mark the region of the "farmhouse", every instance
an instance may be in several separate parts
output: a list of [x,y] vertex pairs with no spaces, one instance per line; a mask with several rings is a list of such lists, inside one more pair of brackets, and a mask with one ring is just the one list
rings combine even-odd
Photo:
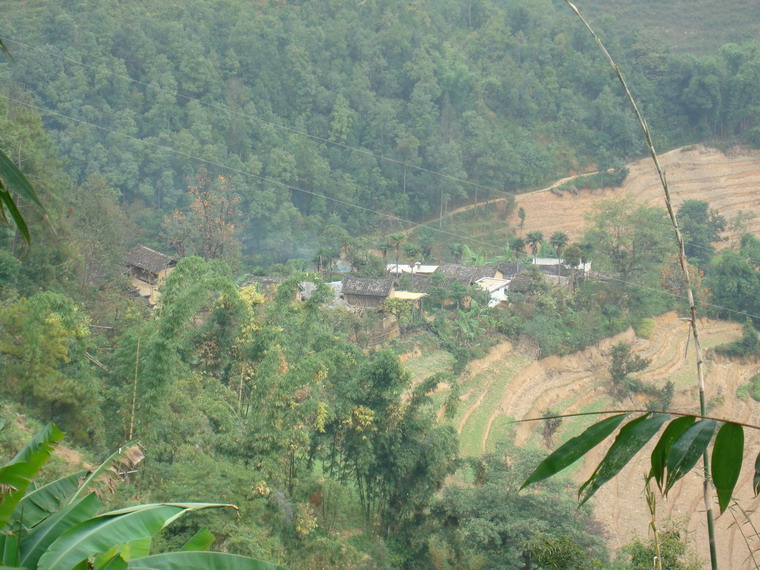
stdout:
[[152,307],[157,303],[158,295],[157,287],[167,278],[176,265],[177,260],[167,255],[142,245],[137,245],[129,251],[125,259],[125,263],[133,286],[141,297],[145,297]]
[[362,278],[348,275],[343,278],[342,285],[342,292],[344,300],[351,305],[363,307],[379,307],[385,299],[392,295],[395,289],[393,279],[378,279]]

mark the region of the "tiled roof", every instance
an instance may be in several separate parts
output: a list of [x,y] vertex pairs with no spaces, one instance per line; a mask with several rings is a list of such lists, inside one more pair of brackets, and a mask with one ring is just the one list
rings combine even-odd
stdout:
[[348,275],[343,278],[342,285],[342,294],[387,297],[393,288],[393,279],[379,279],[361,278]]
[[438,267],[437,272],[452,278],[464,284],[468,285],[483,277],[494,277],[498,268],[494,266],[472,266],[453,264],[443,264]]
[[156,274],[165,269],[177,261],[174,258],[142,245],[137,245],[128,253],[125,260],[126,264]]

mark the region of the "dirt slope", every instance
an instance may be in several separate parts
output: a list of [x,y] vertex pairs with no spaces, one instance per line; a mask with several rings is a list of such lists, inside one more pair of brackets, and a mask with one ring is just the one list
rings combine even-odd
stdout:
[[[718,150],[698,146],[667,152],[660,157],[667,176],[673,202],[676,207],[685,200],[694,199],[706,201],[729,221],[740,211],[755,213],[755,218],[748,223],[748,231],[760,234],[760,152],[742,149],[736,149],[726,154]],[[586,215],[599,200],[608,199],[630,194],[643,203],[654,206],[664,206],[662,191],[651,160],[647,158],[630,165],[630,173],[622,189],[581,190],[576,197],[569,193],[558,196],[547,189],[517,196],[517,204],[508,220],[510,227],[519,227],[518,208],[523,207],[526,213],[523,235],[531,231],[542,231],[545,236],[557,231],[564,231],[573,239],[580,238],[583,232]]]
[[[610,401],[607,386],[610,346],[619,341],[631,342],[636,353],[651,359],[651,365],[641,376],[643,380],[660,385],[668,378],[678,385],[673,409],[695,411],[696,393],[693,347],[688,342],[688,324],[671,313],[658,318],[655,333],[650,340],[638,338],[630,331],[604,341],[582,352],[565,357],[552,357],[527,362],[506,384],[493,381],[483,384],[488,388],[501,387],[500,401],[490,414],[480,437],[480,452],[486,451],[488,443],[501,436],[502,430],[492,430],[493,426],[509,418],[519,419],[539,416],[548,407],[568,413],[608,407],[637,407],[639,403],[632,401],[619,403]],[[594,500],[597,516],[608,530],[610,547],[616,549],[630,542],[634,535],[647,537],[648,513],[642,492],[644,472],[648,469],[648,456],[644,454],[635,459],[613,482],[598,492]],[[760,370],[760,363],[742,363],[711,358],[706,365],[707,400],[713,403],[711,414],[751,423],[760,424],[760,403],[736,399],[736,388]],[[660,523],[669,518],[687,521],[693,548],[707,560],[701,486],[698,475],[694,472],[672,491],[669,501],[661,501],[658,506]],[[753,568],[748,561],[740,526],[734,524],[733,514],[726,513],[717,523],[721,538],[719,544],[722,566],[729,568]],[[704,319],[701,324],[701,339],[706,348],[741,337],[741,325]],[[474,372],[498,369],[498,359],[515,359],[516,353],[501,345],[481,362],[474,362],[462,379],[466,385]],[[752,462],[747,460],[739,486],[740,503],[745,510],[753,510],[758,504],[751,494]],[[515,436],[519,445],[541,442],[539,423],[517,424]],[[466,412],[458,421],[458,431],[464,431],[483,399],[482,395],[466,403]],[[581,482],[587,478],[603,455],[605,447],[575,472],[574,478]],[[579,432],[591,420],[578,420],[564,424],[557,437],[563,440]],[[753,434],[747,438],[748,457],[754,457],[760,449],[760,437]]]

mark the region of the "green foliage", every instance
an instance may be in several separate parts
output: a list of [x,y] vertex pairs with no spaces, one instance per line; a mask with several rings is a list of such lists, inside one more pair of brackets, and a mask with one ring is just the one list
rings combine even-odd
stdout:
[[452,485],[445,489],[442,498],[432,509],[431,518],[435,526],[421,529],[427,535],[426,540],[440,568],[522,568],[539,564],[543,567],[575,568],[579,567],[600,568],[606,560],[601,539],[594,530],[588,508],[577,509],[569,498],[561,492],[562,484],[558,482],[547,483],[529,493],[520,493],[518,487],[534,457],[528,452],[505,444],[497,453],[472,460],[473,481],[466,485]]
[[640,338],[648,340],[652,339],[655,331],[656,321],[652,318],[644,318],[634,324],[634,331],[636,335]]
[[715,251],[713,243],[721,240],[720,233],[726,229],[726,220],[715,209],[710,209],[708,203],[696,200],[686,200],[679,208],[677,215],[683,234],[685,242],[685,252],[688,258],[692,260],[700,267],[707,267]]
[[30,297],[0,305],[0,362],[4,371],[0,377],[5,393],[46,418],[56,420],[73,434],[77,440],[97,444],[102,443],[102,419],[98,414],[99,392],[97,379],[87,355],[92,346],[87,315],[66,296],[50,292],[41,292]]
[[[704,454],[709,453],[708,448],[715,434],[716,420],[711,418],[699,418],[689,415],[684,415],[672,420],[669,414],[654,414],[647,412],[630,421],[621,428],[613,444],[592,475],[578,490],[581,504],[593,495],[596,490],[616,475],[623,466],[655,435],[662,425],[668,424],[651,453],[651,467],[648,480],[654,479],[661,491],[666,496],[676,482],[684,477]],[[631,412],[625,412],[600,421],[586,429],[582,434],[566,442],[544,460],[523,483],[524,487],[553,476],[587,454],[611,434],[625,417],[631,416]],[[713,475],[718,494],[721,514],[728,507],[740,472],[743,458],[743,428],[738,424],[725,421],[720,429],[711,453],[712,465],[717,471]]]
[[736,357],[740,358],[756,356],[760,351],[760,341],[757,330],[753,326],[752,321],[748,321],[744,324],[742,338],[736,341],[715,347],[715,352],[720,355],[730,357]]
[[656,272],[671,244],[672,236],[668,231],[667,223],[663,209],[657,208],[649,208],[634,204],[631,198],[601,202],[588,219],[591,225],[584,240],[594,244],[594,261],[601,270],[613,271],[618,274],[624,288],[630,283],[646,283],[647,277]]
[[[658,532],[659,552],[663,568],[678,570],[698,570],[704,566],[689,552],[685,534],[677,528],[673,527]],[[623,552],[629,557],[629,565],[625,567],[635,570],[650,570],[656,554],[653,538],[643,543],[640,539],[635,539],[633,542],[623,548]]]
[[[220,553],[166,553],[145,559],[153,536],[171,522],[186,513],[203,509],[234,506],[215,504],[149,504],[121,509],[97,515],[102,503],[94,491],[83,496],[83,491],[94,479],[83,480],[79,473],[62,479],[25,495],[30,482],[48,458],[54,446],[64,437],[54,424],[50,424],[23,448],[16,457],[0,469],[0,482],[7,493],[0,509],[0,529],[3,533],[0,543],[0,557],[6,565],[28,568],[72,568],[84,565],[97,568],[114,567],[142,567],[173,568],[202,559],[204,567],[276,569],[276,565]],[[29,512],[20,505],[27,500],[29,508],[37,509]],[[33,520],[26,517],[33,513],[37,514]]]
[[[737,314],[760,315],[760,277],[749,256],[749,252],[743,249],[740,253],[729,250],[723,252],[711,265],[705,281],[712,295],[711,302],[718,307],[717,311],[719,316],[729,318]],[[756,326],[759,320],[755,317],[750,317]]]
[[626,343],[621,342],[614,345],[611,349],[611,362],[609,370],[613,386],[618,397],[624,397],[633,392],[640,392],[645,390],[644,385],[639,381],[631,377],[631,374],[645,370],[651,362],[651,360],[631,353],[631,345]]

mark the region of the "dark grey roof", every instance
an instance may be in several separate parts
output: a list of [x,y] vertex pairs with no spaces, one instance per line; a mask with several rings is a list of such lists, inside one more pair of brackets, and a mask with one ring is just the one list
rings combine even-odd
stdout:
[[371,296],[382,297],[386,297],[390,294],[393,287],[393,279],[379,279],[361,278],[348,275],[342,279],[342,294]]
[[472,266],[453,264],[443,264],[438,267],[437,272],[452,278],[461,283],[468,285],[483,277],[494,277],[498,268],[494,266]]
[[513,278],[507,287],[510,292],[527,293],[532,292],[536,286],[534,279],[529,273],[521,273]]
[[126,264],[156,274],[170,266],[176,263],[176,259],[147,247],[142,245],[137,245],[126,255]]
[[288,279],[288,277],[282,276],[259,276],[249,275],[245,280],[245,285],[256,283],[265,286],[273,286],[281,284]]
[[416,274],[414,275],[406,275],[401,279],[396,280],[397,284],[404,289],[414,292],[428,293],[432,287],[437,286],[447,288],[451,286],[451,284],[457,280],[446,275],[444,279],[434,279],[432,275],[420,274]]
[[498,265],[498,271],[502,273],[503,277],[506,279],[510,279],[522,272],[526,269],[526,264],[514,263],[502,263]]

